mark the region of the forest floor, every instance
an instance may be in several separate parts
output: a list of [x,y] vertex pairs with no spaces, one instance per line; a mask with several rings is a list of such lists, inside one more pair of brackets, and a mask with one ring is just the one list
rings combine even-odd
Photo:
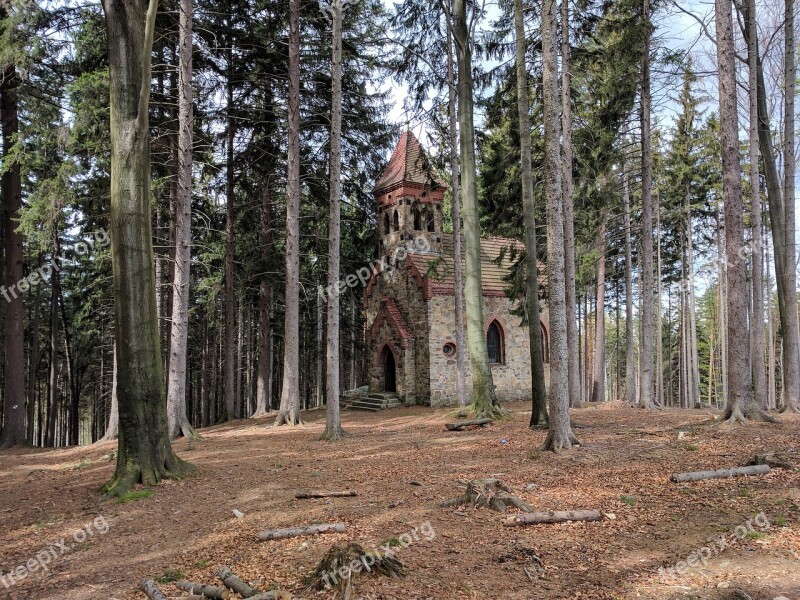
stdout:
[[[448,432],[443,428],[453,411],[418,407],[374,413],[342,412],[348,437],[336,445],[318,440],[324,428],[324,411],[304,412],[304,427],[271,429],[272,420],[240,421],[204,430],[202,442],[178,441],[177,452],[198,467],[189,479],[164,483],[150,496],[126,503],[100,501],[98,489],[112,475],[114,443],[58,450],[21,449],[0,454],[0,573],[12,571],[53,545],[49,564],[7,588],[0,578],[0,599],[143,599],[135,587],[142,578],[155,578],[170,598],[183,595],[168,581],[178,577],[212,584],[216,568],[225,564],[262,590],[277,585],[299,598],[333,598],[333,593],[303,591],[303,582],[333,543],[355,541],[368,550],[390,547],[409,572],[403,580],[356,574],[354,599],[522,599],[591,598],[800,599],[800,472],[777,469],[763,476],[674,484],[668,478],[674,472],[745,466],[758,453],[779,451],[800,467],[800,417],[781,415],[779,424],[754,424],[744,428],[719,427],[717,412],[669,410],[649,413],[615,403],[571,411],[583,447],[560,455],[539,451],[546,432],[528,430],[528,406],[509,403],[514,419],[471,431]],[[463,493],[462,480],[497,476],[537,510],[598,509],[607,515],[604,521],[504,528],[501,515],[488,509],[438,508],[435,503]],[[256,541],[259,530],[324,522],[346,522],[348,532],[265,542]],[[357,490],[357,497],[296,500],[295,492],[310,489]],[[693,563],[673,578],[658,572],[682,562]]]

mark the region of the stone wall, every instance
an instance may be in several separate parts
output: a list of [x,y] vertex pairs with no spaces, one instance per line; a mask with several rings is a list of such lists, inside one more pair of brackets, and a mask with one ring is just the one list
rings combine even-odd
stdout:
[[[499,323],[503,333],[504,357],[503,364],[492,365],[492,375],[499,401],[526,400],[531,399],[532,385],[529,346],[529,334],[527,326],[522,326],[520,317],[512,315],[513,303],[510,299],[501,297],[484,297],[484,332],[495,319]],[[430,406],[456,405],[456,357],[445,355],[444,346],[449,343],[455,344],[454,297],[435,296],[428,303],[429,326],[430,336],[429,344],[430,362]],[[467,404],[471,401],[471,379],[468,362],[466,386]],[[549,371],[546,364],[546,376]]]

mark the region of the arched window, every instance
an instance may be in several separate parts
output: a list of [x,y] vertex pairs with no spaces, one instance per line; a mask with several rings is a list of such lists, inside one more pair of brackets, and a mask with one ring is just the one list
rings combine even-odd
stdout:
[[502,331],[497,321],[493,321],[489,326],[486,336],[489,361],[492,364],[502,364],[504,361],[504,355],[503,336]]
[[435,232],[435,220],[433,210],[429,205],[426,210],[425,214],[426,216],[426,220],[427,228],[428,232]]
[[422,222],[422,216],[421,211],[419,206],[415,206],[413,210],[414,224],[414,230],[420,231],[423,229]]
[[390,219],[388,213],[384,213],[383,226],[384,224],[383,229],[384,235],[388,235],[390,232]]
[[397,210],[395,210],[393,218],[393,230],[395,231],[399,231],[399,215]]

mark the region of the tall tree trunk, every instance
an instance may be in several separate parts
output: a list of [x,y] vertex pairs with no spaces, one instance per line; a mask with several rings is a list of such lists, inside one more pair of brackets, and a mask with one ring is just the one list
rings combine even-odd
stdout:
[[108,41],[110,73],[111,191],[111,247],[114,282],[116,341],[118,360],[119,444],[115,475],[103,488],[108,495],[125,493],[135,484],[153,485],[166,477],[179,477],[187,471],[189,465],[177,458],[170,445],[167,423],[163,370],[157,318],[150,194],[151,175],[148,107],[151,81],[151,54],[158,1],[152,0],[104,0]]
[[688,319],[690,352],[688,357],[691,371],[692,396],[690,408],[695,407],[700,401],[699,355],[698,351],[695,292],[694,265],[694,253],[691,211],[688,189],[687,191],[686,203],[687,217],[687,266],[688,286],[687,291],[688,311]]
[[749,147],[751,199],[752,263],[752,296],[753,318],[752,323],[753,381],[756,404],[768,410],[769,404],[765,371],[764,291],[762,228],[762,209],[760,187],[759,153],[758,102],[758,76],[757,57],[758,53],[755,0],[748,0],[745,15],[749,25],[747,33],[748,64],[749,130]]
[[116,342],[114,342],[112,354],[112,374],[111,397],[111,402],[106,430],[104,436],[98,441],[104,441],[117,440],[119,436],[119,419],[118,396],[118,360],[117,355]]
[[643,16],[648,28],[648,32],[642,59],[641,90],[641,106],[640,113],[642,133],[641,143],[642,161],[642,204],[641,227],[642,234],[640,270],[642,305],[641,320],[642,335],[640,349],[640,384],[639,389],[641,406],[646,409],[651,409],[657,406],[653,398],[654,334],[653,235],[651,129],[651,96],[650,63],[651,27],[650,20],[651,0],[643,0]]
[[726,284],[727,300],[727,336],[729,340],[737,339],[744,343],[729,344],[727,349],[728,377],[728,392],[725,419],[733,422],[753,418],[768,418],[755,403],[752,390],[752,374],[749,363],[749,330],[743,335],[742,328],[747,326],[748,303],[747,298],[746,266],[738,255],[744,250],[743,222],[743,207],[741,191],[741,169],[739,157],[737,95],[735,76],[735,55],[730,0],[715,0],[715,17],[717,36],[717,57],[719,76],[720,133],[722,152],[723,186],[725,217],[725,248],[728,267]]
[[299,287],[300,181],[300,122],[299,118],[300,88],[300,39],[299,22],[300,0],[289,0],[289,69],[288,112],[287,189],[286,251],[286,278],[283,380],[280,405],[275,425],[296,425],[300,423],[299,354]]
[[168,426],[170,439],[175,439],[182,435],[190,440],[199,438],[187,417],[186,394],[188,341],[189,325],[189,307],[191,254],[192,152],[193,136],[192,69],[193,33],[192,0],[180,0],[179,17],[179,54],[178,159],[177,188],[175,207],[175,251],[170,338],[170,354],[167,395]]
[[525,225],[526,265],[526,279],[527,283],[526,304],[529,334],[532,383],[532,410],[530,427],[544,426],[547,422],[547,393],[545,381],[540,318],[538,275],[538,259],[531,150],[531,130],[529,112],[528,81],[526,61],[524,18],[522,0],[514,0],[516,65],[519,127],[521,149],[523,206]]
[[548,434],[543,448],[557,452],[568,449],[579,442],[572,433],[569,414],[569,370],[565,279],[564,208],[561,186],[560,152],[559,141],[560,136],[556,34],[556,0],[543,0],[541,22],[544,143],[544,192],[547,209],[548,278],[550,305],[551,383],[549,401],[550,408]]
[[793,322],[789,323],[790,328],[783,332],[786,338],[785,355],[791,357],[792,372],[787,374],[785,381],[788,393],[785,394],[784,412],[800,412],[800,334],[798,328],[797,293],[797,281],[796,268],[797,264],[795,220],[795,173],[796,167],[795,144],[795,97],[797,73],[796,67],[795,18],[794,0],[785,0],[784,39],[785,44],[784,61],[785,102],[784,109],[784,144],[783,148],[785,225],[786,260],[785,265],[787,307],[791,312]]
[[581,387],[579,357],[580,348],[576,319],[576,270],[575,249],[573,183],[572,117],[571,112],[571,63],[569,7],[569,0],[562,0],[561,9],[561,37],[562,85],[561,89],[562,127],[562,152],[563,156],[562,187],[564,214],[565,275],[567,327],[569,399],[571,406],[579,406],[581,401]]
[[[464,296],[463,253],[461,219],[461,198],[458,149],[459,139],[457,116],[457,76],[453,48],[452,29],[447,27],[448,108],[451,180],[454,251],[454,307],[456,350],[456,394],[458,406],[462,408],[467,405],[466,382],[466,339],[464,309]],[[447,13],[445,17],[449,22],[452,18],[452,0],[448,0],[446,4]]]
[[[256,410],[253,416],[254,418],[266,415],[270,409],[270,392],[269,385],[272,359],[270,342],[271,338],[271,326],[270,313],[272,301],[272,286],[269,278],[265,275],[260,284],[259,305],[258,357],[256,402]],[[272,247],[271,212],[271,206],[272,200],[270,183],[269,179],[264,185],[262,192],[262,231],[261,235],[262,253],[264,258],[268,257]]]
[[57,442],[56,427],[60,401],[59,386],[59,353],[58,348],[59,334],[58,330],[59,320],[59,303],[61,295],[60,282],[60,273],[57,267],[60,250],[58,232],[54,230],[53,239],[53,272],[51,276],[50,327],[50,354],[48,387],[49,395],[46,437],[45,445],[49,447],[55,447]]
[[636,403],[636,372],[635,361],[633,292],[631,226],[630,193],[627,160],[623,164],[623,200],[625,236],[625,277],[626,299],[626,360],[625,383],[625,399],[627,404],[632,405]]
[[654,317],[656,334],[656,348],[655,352],[656,364],[655,370],[656,384],[656,397],[655,401],[657,405],[664,406],[664,379],[663,356],[663,337],[662,296],[663,292],[662,283],[662,267],[660,205],[660,194],[656,189],[655,223],[657,244],[656,242],[656,296],[655,313]]
[[480,256],[480,229],[478,217],[475,147],[473,114],[474,104],[473,98],[472,53],[470,35],[467,24],[466,0],[454,0],[454,34],[458,52],[458,87],[459,91],[458,106],[461,159],[461,179],[463,194],[463,215],[466,251],[466,282],[465,289],[468,339],[473,387],[472,406],[478,417],[497,416],[500,412],[496,397],[489,360],[484,327]]
[[[333,0],[332,58],[331,74],[332,92],[331,124],[330,175],[328,286],[337,286],[340,278],[341,238],[341,170],[342,104],[342,32],[343,10],[342,0]],[[322,438],[331,441],[339,440],[344,432],[341,425],[339,398],[340,394],[340,293],[332,293],[327,300],[326,388],[327,403],[326,410],[326,427]]]
[[[225,296],[225,341],[224,382],[224,402],[225,418],[229,420],[236,418],[235,361],[235,336],[234,249],[235,189],[234,153],[235,125],[233,116],[234,106],[234,88],[232,66],[233,56],[232,47],[228,52],[226,164],[226,216],[224,292]],[[229,46],[233,45],[231,40]]]
[[603,214],[598,235],[597,286],[596,290],[595,335],[595,355],[593,379],[592,402],[599,403],[605,401],[605,312],[606,246],[605,234],[606,230],[605,217]]
[[[8,165],[8,157],[19,130],[18,117],[18,95],[19,79],[14,65],[9,65],[2,71],[0,82],[0,118],[2,122],[2,137],[4,154],[2,180],[4,249],[5,253],[2,294],[7,302],[4,318],[4,344],[3,413],[2,434],[0,438],[0,449],[24,443],[25,437],[24,322],[24,307],[21,292],[16,286],[23,279],[23,237],[17,230],[19,214],[22,204],[21,171],[17,160]],[[0,8],[0,19],[6,19],[5,8]]]

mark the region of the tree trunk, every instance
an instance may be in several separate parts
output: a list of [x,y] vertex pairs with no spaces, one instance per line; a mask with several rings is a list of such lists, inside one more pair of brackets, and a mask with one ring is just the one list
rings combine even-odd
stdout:
[[[333,7],[332,56],[332,88],[330,174],[330,197],[328,271],[328,286],[337,286],[340,278],[341,238],[341,159],[342,115],[342,35],[343,7],[342,0],[334,0]],[[328,294],[327,303],[326,386],[327,405],[326,410],[326,427],[322,438],[331,441],[339,440],[344,433],[341,424],[339,400],[340,394],[340,293]]]
[[795,134],[795,97],[797,73],[795,35],[794,0],[785,0],[784,39],[785,44],[784,63],[785,100],[784,111],[784,144],[783,148],[785,221],[786,265],[785,269],[787,306],[792,316],[789,328],[784,333],[786,338],[785,355],[792,357],[792,373],[785,378],[788,393],[785,394],[784,412],[800,412],[800,334],[798,328],[797,295],[797,280],[796,269],[797,265],[795,219]]
[[664,379],[663,356],[663,336],[662,313],[662,268],[660,206],[660,195],[656,189],[655,222],[657,243],[656,246],[656,308],[654,317],[656,333],[656,348],[655,352],[656,366],[655,370],[656,384],[656,397],[655,401],[657,405],[664,406]]
[[224,375],[224,404],[225,420],[236,419],[235,360],[235,337],[234,254],[235,185],[234,156],[235,125],[233,116],[234,106],[234,86],[232,68],[231,64],[233,60],[232,41],[229,41],[228,60],[227,105],[226,160],[226,218],[225,241],[224,289],[225,301],[225,344]]
[[692,396],[689,408],[695,407],[700,401],[699,355],[698,350],[695,293],[694,264],[694,253],[691,208],[688,189],[687,192],[686,203],[687,217],[687,268],[688,284],[687,293],[688,315],[689,353],[687,357],[689,361],[691,376],[691,386]]
[[[269,384],[272,364],[271,345],[271,324],[270,313],[272,301],[272,286],[270,280],[265,276],[260,285],[259,302],[258,364],[257,373],[256,410],[252,417],[262,417],[270,411],[270,391]],[[272,250],[271,207],[271,193],[270,182],[266,181],[262,193],[262,253],[265,259]]]
[[631,226],[630,194],[627,164],[626,160],[623,164],[623,200],[625,236],[625,277],[626,299],[626,360],[625,383],[625,399],[627,404],[632,405],[636,403],[636,378],[635,363],[633,292]]
[[[453,48],[452,30],[448,26],[447,36],[448,100],[450,159],[454,253],[454,307],[456,350],[456,393],[458,406],[462,408],[467,405],[466,384],[466,339],[464,309],[464,296],[463,255],[461,217],[461,200],[458,145],[459,136],[457,118],[457,96],[456,69]],[[448,0],[446,19],[452,20],[452,0]]]
[[564,212],[565,280],[565,295],[567,322],[568,368],[569,399],[571,407],[581,403],[581,378],[579,361],[580,345],[576,320],[576,270],[574,220],[572,126],[571,105],[571,56],[570,41],[569,0],[561,0],[561,34],[562,86],[561,91],[562,125],[563,183],[562,188]]
[[640,113],[642,132],[641,146],[642,158],[642,178],[641,251],[640,270],[642,303],[641,322],[642,336],[640,346],[640,384],[639,389],[641,406],[646,409],[651,409],[657,406],[653,399],[654,332],[653,255],[652,186],[651,126],[650,48],[651,44],[650,4],[651,0],[643,0],[643,15],[648,31],[642,59],[641,92],[641,106]]
[[464,205],[463,215],[466,251],[466,282],[465,289],[468,339],[473,387],[472,406],[477,417],[497,417],[501,412],[497,403],[489,360],[484,327],[480,256],[480,231],[478,212],[473,107],[472,53],[470,35],[467,24],[466,0],[454,0],[454,34],[458,52],[458,86],[459,90],[458,107],[461,160],[461,177]]
[[715,0],[715,16],[717,36],[717,55],[719,75],[720,133],[722,152],[723,188],[725,219],[725,248],[727,264],[727,336],[729,340],[738,339],[739,343],[728,345],[726,358],[728,369],[728,392],[725,419],[732,421],[743,421],[747,418],[765,418],[766,416],[755,403],[752,391],[752,374],[749,363],[749,331],[743,331],[747,326],[748,303],[747,298],[746,267],[739,255],[744,251],[743,222],[743,208],[741,190],[741,170],[739,157],[738,118],[736,98],[735,61],[731,8],[731,0]]
[[538,275],[538,258],[533,180],[532,174],[530,108],[529,104],[527,67],[525,61],[526,51],[523,7],[522,0],[514,0],[516,65],[519,126],[521,153],[523,205],[525,224],[526,268],[526,308],[528,322],[532,383],[532,410],[530,427],[544,426],[547,422],[547,393],[545,381],[540,319]]
[[56,425],[59,408],[59,367],[58,346],[59,302],[61,294],[60,285],[60,275],[57,258],[60,252],[58,235],[55,231],[53,239],[53,272],[51,276],[50,327],[50,354],[48,387],[49,395],[46,437],[45,446],[52,447],[57,446]]
[[118,396],[117,390],[118,384],[118,363],[116,345],[115,341],[112,353],[112,374],[111,397],[111,403],[105,435],[98,441],[104,441],[117,440],[119,436],[119,419]]
[[150,197],[151,171],[148,109],[151,78],[151,53],[158,0],[104,0],[109,50],[110,79],[111,185],[111,245],[114,280],[116,343],[118,358],[118,393],[120,432],[116,472],[103,489],[108,495],[125,493],[135,484],[153,485],[166,477],[179,477],[187,471],[189,465],[177,458],[170,446],[166,414],[166,401],[157,316]]
[[544,192],[547,209],[548,280],[550,303],[550,352],[551,384],[549,400],[549,431],[543,448],[559,452],[580,443],[572,433],[569,414],[569,371],[565,278],[565,243],[564,207],[561,186],[560,154],[559,141],[560,136],[556,37],[556,9],[555,0],[543,0],[541,26],[543,72],[544,158]]
[[592,402],[605,402],[605,294],[606,260],[605,253],[606,249],[605,230],[606,232],[605,217],[603,215],[598,236],[598,248],[599,254],[597,262],[597,278],[595,324],[596,333],[595,338],[595,355],[593,381]]
[[192,95],[192,56],[193,46],[192,23],[192,0],[180,0],[179,17],[179,111],[177,194],[176,199],[175,250],[172,315],[170,333],[170,354],[167,395],[168,426],[170,439],[175,439],[182,435],[189,439],[198,439],[198,435],[187,418],[186,395],[188,341],[189,325],[189,307],[191,255],[192,153],[193,134]]
[[[7,302],[4,318],[4,333],[3,422],[0,450],[25,442],[25,372],[24,322],[24,308],[22,295],[16,284],[23,279],[23,237],[17,232],[19,213],[22,206],[22,196],[20,164],[16,161],[9,165],[7,156],[3,160],[2,182],[3,212],[3,232],[5,256],[2,294]],[[18,91],[19,81],[14,64],[5,67],[0,78],[0,118],[2,122],[3,151],[6,155],[10,153],[19,130],[18,117]],[[5,8],[0,8],[0,19],[6,19]]]
[[300,39],[299,22],[300,0],[289,0],[289,63],[288,120],[289,128],[288,135],[286,253],[286,276],[283,379],[279,412],[276,419],[275,425],[296,425],[300,423],[299,356],[299,292],[300,176],[300,116],[299,112],[300,96]]

